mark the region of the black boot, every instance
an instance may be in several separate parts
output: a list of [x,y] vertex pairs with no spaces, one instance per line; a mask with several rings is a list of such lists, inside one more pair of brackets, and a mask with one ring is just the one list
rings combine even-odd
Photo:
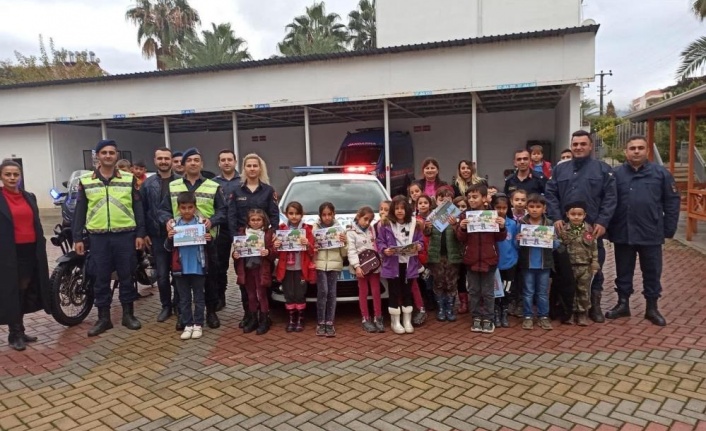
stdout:
[[504,305],[501,309],[500,314],[501,312],[500,319],[501,327],[506,328],[510,327],[509,326],[508,313],[508,307]]
[[605,323],[605,318],[601,309],[601,304],[602,293],[599,291],[592,291],[591,294],[591,307],[589,311],[589,315],[590,319],[597,323]]
[[615,319],[623,317],[630,317],[631,315],[629,304],[629,297],[619,295],[618,302],[614,307],[605,313],[605,317],[608,319]]
[[39,339],[35,336],[30,336],[26,334],[26,328],[25,328],[23,323],[21,323],[21,328],[22,337],[26,344],[27,343],[31,342],[35,342]]
[[245,323],[243,327],[243,333],[250,333],[254,331],[258,328],[257,312],[247,312],[243,320]]
[[289,310],[289,319],[288,323],[286,327],[286,332],[293,332],[295,329],[297,321],[297,317],[296,316],[297,310]]
[[113,328],[110,313],[110,307],[98,308],[98,319],[92,328],[89,329],[88,334],[89,337],[98,335],[108,330]]
[[501,314],[500,310],[500,306],[496,303],[494,307],[494,315],[493,322],[496,328],[501,326],[501,320],[500,318]]
[[206,322],[208,327],[212,329],[215,329],[220,327],[220,321],[218,317],[214,308],[207,307],[206,316]]
[[258,325],[256,334],[258,335],[262,335],[268,332],[270,328],[271,320],[269,314],[269,312],[266,313],[260,312],[259,315]]
[[659,311],[657,306],[658,298],[646,298],[647,305],[646,307],[645,318],[654,324],[658,326],[666,326],[666,321]]
[[131,330],[137,330],[141,329],[141,324],[138,319],[134,315],[134,303],[127,304],[123,304],[122,325]]
[[167,320],[172,314],[172,307],[170,306],[165,306],[167,307],[162,307],[162,308],[157,318],[157,322],[163,322]]
[[218,296],[218,302],[216,306],[216,311],[220,311],[224,309],[226,305],[226,298],[225,289],[219,291]]
[[26,349],[26,345],[21,329],[21,324],[9,324],[8,326],[9,328],[8,343],[11,348],[18,351],[22,351]]

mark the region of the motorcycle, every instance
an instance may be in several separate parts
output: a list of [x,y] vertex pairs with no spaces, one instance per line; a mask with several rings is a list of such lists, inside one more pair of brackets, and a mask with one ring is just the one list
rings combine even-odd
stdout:
[[[75,171],[63,185],[67,188],[68,192],[59,192],[54,189],[50,192],[55,204],[61,206],[62,223],[55,226],[54,235],[50,240],[53,245],[61,249],[62,255],[56,260],[57,264],[50,278],[52,315],[57,322],[65,326],[74,326],[80,324],[88,315],[93,307],[94,299],[93,285],[95,280],[91,272],[90,247],[86,231],[82,236],[85,251],[84,255],[78,255],[73,249],[72,221],[78,196],[79,180],[81,175],[91,171]],[[157,277],[153,257],[145,252],[139,249],[136,269],[133,273],[133,281],[136,291],[138,284],[153,286]],[[120,286],[116,276],[113,272],[113,292]]]

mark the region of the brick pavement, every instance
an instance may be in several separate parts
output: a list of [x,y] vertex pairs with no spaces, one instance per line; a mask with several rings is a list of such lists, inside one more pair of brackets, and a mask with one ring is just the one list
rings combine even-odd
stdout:
[[[315,338],[311,325],[302,334],[285,334],[282,313],[275,315],[275,328],[265,336],[245,335],[235,328],[239,315],[237,295],[230,291],[227,312],[221,313],[223,328],[206,331],[200,341],[180,341],[172,320],[162,325],[153,321],[160,307],[156,295],[139,301],[136,308],[144,328],[134,333],[119,326],[99,337],[88,339],[84,334],[95,318],[94,311],[84,324],[64,329],[49,317],[37,314],[27,319],[28,332],[40,334],[40,341],[21,353],[12,351],[5,345],[5,328],[0,334],[0,430],[194,429],[302,430],[599,429],[706,429],[706,341],[703,270],[704,255],[673,241],[667,246],[664,276],[666,296],[660,305],[670,325],[660,329],[643,320],[644,300],[634,296],[633,318],[583,328],[556,325],[554,332],[522,331],[516,320],[510,329],[498,329],[492,336],[470,333],[468,316],[453,324],[430,321],[412,335],[364,334],[359,327],[356,306],[340,306],[336,339]],[[615,278],[609,250],[606,280]],[[616,300],[613,293],[605,292],[604,307]]]

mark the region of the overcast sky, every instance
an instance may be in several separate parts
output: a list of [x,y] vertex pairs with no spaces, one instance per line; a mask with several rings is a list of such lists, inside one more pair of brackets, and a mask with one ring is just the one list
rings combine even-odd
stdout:
[[[625,109],[632,99],[649,90],[659,88],[673,83],[680,52],[691,41],[706,34],[706,22],[700,23],[689,11],[690,0],[584,0],[584,18],[592,18],[602,25],[597,37],[596,58],[596,72],[612,70],[614,75],[605,79],[608,91],[612,91],[605,100],[614,100],[618,109]],[[136,28],[124,20],[124,13],[132,3],[127,0],[0,0],[3,19],[0,28],[0,59],[14,59],[13,51],[17,50],[27,55],[38,54],[38,34],[54,38],[57,48],[94,51],[101,60],[102,67],[111,74],[154,70],[154,60],[143,60],[136,38]],[[266,58],[276,53],[276,45],[284,36],[284,28],[294,17],[303,13],[312,0],[190,0],[191,5],[199,11],[204,25],[209,27],[211,22],[231,22],[237,35],[247,40],[250,52],[255,59]],[[347,23],[347,14],[356,7],[357,0],[326,0],[327,11],[339,13]],[[592,85],[585,90],[586,97],[598,99],[597,85]]]

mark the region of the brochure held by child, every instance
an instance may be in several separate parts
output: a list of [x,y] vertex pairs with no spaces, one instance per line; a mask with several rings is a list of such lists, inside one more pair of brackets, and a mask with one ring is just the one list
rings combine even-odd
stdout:
[[206,233],[206,229],[204,224],[198,223],[199,224],[181,225],[172,226],[175,232],[173,239],[174,247],[198,245],[205,245],[206,241],[205,237]]
[[468,233],[479,232],[499,232],[500,230],[499,226],[496,222],[497,217],[498,219],[497,211],[491,210],[478,210],[474,211],[466,211],[466,217],[468,221],[467,230]]
[[552,226],[522,224],[520,231],[520,246],[546,248],[553,249],[554,231],[554,227]]
[[305,229],[292,229],[290,230],[276,230],[276,239],[282,242],[280,249],[282,251],[305,251],[307,247],[301,244],[301,238],[305,237]]
[[266,248],[264,240],[264,232],[258,232],[247,235],[237,236],[233,237],[234,250],[242,257],[257,257],[261,256],[261,250]]
[[396,246],[390,247],[394,254],[400,256],[414,256],[418,255],[418,249],[416,243],[406,245],[402,246]]
[[452,202],[446,201],[432,211],[429,215],[426,220],[431,222],[432,224],[438,231],[443,232],[449,225],[449,216],[458,217],[461,212]]
[[338,225],[334,225],[334,226],[327,228],[318,229],[314,230],[314,235],[317,249],[331,249],[340,248],[345,245],[344,241],[340,241],[340,236],[344,231],[342,227]]

